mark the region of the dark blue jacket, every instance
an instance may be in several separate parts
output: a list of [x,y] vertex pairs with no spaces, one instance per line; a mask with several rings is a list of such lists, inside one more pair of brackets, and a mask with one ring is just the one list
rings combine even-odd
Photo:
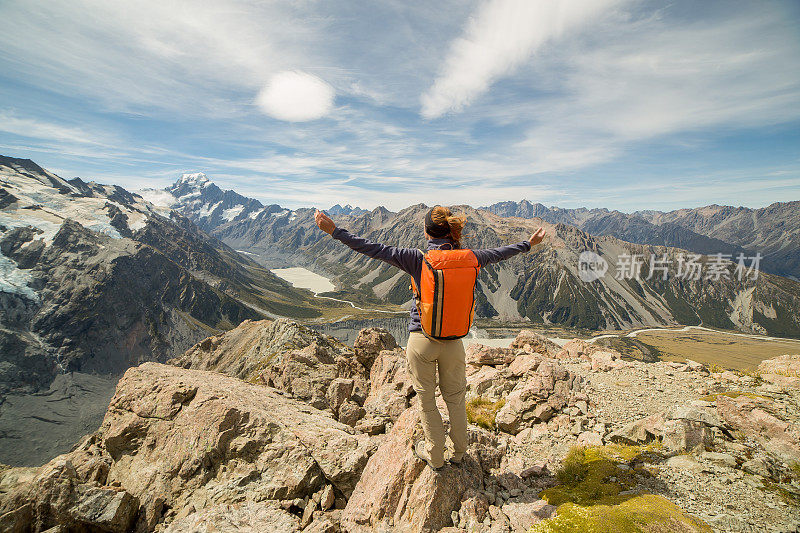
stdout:
[[[352,249],[369,257],[382,260],[404,271],[412,276],[417,287],[419,288],[423,261],[423,252],[415,248],[401,248],[375,243],[363,238],[351,234],[346,230],[337,227],[332,233],[332,237],[342,242]],[[530,244],[527,240],[519,243],[488,249],[473,250],[481,267],[510,258],[519,253],[530,251]],[[435,249],[453,249],[454,245],[452,240],[448,238],[436,238],[428,240],[428,250]],[[421,322],[415,305],[411,310],[410,315],[409,331],[421,331]]]

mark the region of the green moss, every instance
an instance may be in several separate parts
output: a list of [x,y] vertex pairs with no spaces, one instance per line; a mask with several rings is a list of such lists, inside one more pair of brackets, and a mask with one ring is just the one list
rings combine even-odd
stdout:
[[686,514],[672,502],[660,496],[647,494],[637,496],[618,498],[617,503],[599,504],[584,506],[573,503],[566,503],[558,507],[558,512],[555,518],[538,523],[531,529],[531,533],[554,533],[569,532],[598,533],[617,532],[621,533],[634,532],[711,532],[711,528],[700,520]]
[[744,396],[748,398],[753,399],[769,400],[771,398],[753,393],[737,391],[725,391],[727,392],[713,394],[706,396],[702,397],[701,400],[709,402],[714,402],[720,396],[725,396],[731,398],[737,398],[741,396]]
[[635,483],[635,475],[630,469],[626,470],[619,468],[618,463],[632,461],[641,454],[641,447],[633,446],[614,445],[599,447],[573,447],[564,460],[562,467],[555,473],[560,485],[541,491],[540,496],[554,506],[570,502],[586,505],[606,501],[610,498],[617,496],[624,490],[631,488]]
[[495,429],[495,420],[497,412],[502,408],[505,403],[503,399],[493,402],[483,397],[479,397],[471,399],[467,402],[466,407],[468,421],[486,429]]
[[637,446],[610,445],[595,447],[576,447],[570,450],[556,476],[560,484],[541,492],[540,497],[559,507],[556,517],[538,524],[531,530],[535,533],[564,532],[623,532],[712,531],[703,522],[683,513],[676,505],[661,496],[646,494],[631,495],[623,492],[635,487],[637,475],[647,475],[642,469],[620,468],[620,463],[629,463],[657,450],[660,445]]

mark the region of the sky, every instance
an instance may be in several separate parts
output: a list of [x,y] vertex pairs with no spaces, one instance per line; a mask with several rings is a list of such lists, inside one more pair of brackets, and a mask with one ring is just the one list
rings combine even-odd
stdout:
[[185,172],[204,172],[222,188],[291,208],[340,204],[398,209],[418,203],[488,205],[495,202],[525,200],[563,207],[604,207],[628,212],[643,209],[665,210],[714,204],[757,207],[800,198],[800,4],[796,1],[491,0],[483,1],[231,1],[1,0],[0,5],[0,154],[31,159],[61,176],[121,185],[131,190],[166,187]]

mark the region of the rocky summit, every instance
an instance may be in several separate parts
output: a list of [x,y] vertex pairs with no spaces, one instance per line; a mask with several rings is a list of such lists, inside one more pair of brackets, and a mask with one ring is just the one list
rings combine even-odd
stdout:
[[[462,461],[435,472],[413,454],[412,445],[422,437],[419,410],[401,349],[387,331],[375,328],[362,329],[352,347],[288,320],[246,321],[229,332],[204,339],[168,364],[148,362],[129,369],[119,381],[100,428],[82,439],[72,450],[40,467],[0,467],[0,530],[19,532],[208,532],[212,531],[354,533],[373,531],[492,533],[608,530],[608,523],[623,531],[794,531],[800,524],[800,396],[793,380],[797,356],[787,356],[765,361],[759,373],[743,374],[708,368],[694,361],[649,363],[627,360],[619,353],[575,339],[560,347],[532,331],[522,331],[506,349],[474,345],[468,350],[468,450]],[[448,425],[444,401],[437,399]]]

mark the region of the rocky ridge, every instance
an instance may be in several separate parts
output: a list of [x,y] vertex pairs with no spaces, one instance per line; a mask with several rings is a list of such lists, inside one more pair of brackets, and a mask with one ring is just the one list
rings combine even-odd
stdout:
[[[798,463],[800,459],[800,389],[797,382],[773,378],[796,378],[799,356],[766,361],[763,374],[751,375],[712,371],[700,364],[625,361],[618,353],[575,340],[561,348],[532,332],[523,330],[508,348],[471,347],[468,355],[469,449],[462,463],[435,474],[413,455],[410,447],[421,434],[418,410],[405,368],[403,352],[385,330],[363,330],[352,348],[289,321],[249,321],[229,332],[200,342],[169,366],[148,362],[125,372],[99,430],[83,439],[72,451],[39,468],[6,468],[0,471],[0,529],[14,531],[207,531],[404,531],[493,532],[544,531],[574,517],[577,509],[589,521],[597,503],[626,520],[644,511],[652,528],[707,531],[706,523],[721,531],[785,531],[800,526]],[[342,409],[350,401],[361,415],[354,423]],[[493,408],[476,417],[476,401]],[[308,385],[292,380],[301,374]]]

